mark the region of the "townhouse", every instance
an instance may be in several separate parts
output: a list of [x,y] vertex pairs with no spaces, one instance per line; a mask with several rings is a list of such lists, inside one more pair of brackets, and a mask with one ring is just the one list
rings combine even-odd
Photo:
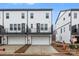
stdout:
[[8,44],[12,45],[10,44],[16,44],[14,45],[19,44],[17,45],[24,44],[39,45],[50,45],[52,42],[52,9],[0,9],[0,44],[6,44],[10,45]]
[[77,43],[79,43],[79,9],[68,9],[66,10],[61,10],[58,16],[55,24],[56,24],[55,27],[56,37],[56,41],[62,42],[63,41],[67,42],[65,43],[70,43],[70,39],[72,39],[73,35],[76,39],[77,37]]

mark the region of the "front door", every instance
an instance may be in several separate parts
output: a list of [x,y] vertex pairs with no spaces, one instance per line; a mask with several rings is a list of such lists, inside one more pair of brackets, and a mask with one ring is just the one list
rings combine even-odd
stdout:
[[37,26],[37,31],[39,34],[40,30],[40,23],[37,23],[36,28]]
[[1,36],[0,38],[0,45],[1,43]]

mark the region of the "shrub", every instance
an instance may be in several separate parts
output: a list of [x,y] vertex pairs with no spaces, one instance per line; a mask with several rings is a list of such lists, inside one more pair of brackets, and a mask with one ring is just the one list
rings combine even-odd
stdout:
[[79,46],[79,45],[73,44],[75,45],[72,44],[68,46],[72,49],[77,49]]

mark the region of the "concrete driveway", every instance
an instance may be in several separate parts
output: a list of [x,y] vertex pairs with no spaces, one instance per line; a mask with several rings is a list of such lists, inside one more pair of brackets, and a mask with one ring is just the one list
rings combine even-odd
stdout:
[[0,51],[0,56],[1,54],[5,55],[9,55],[7,54],[12,55],[17,55],[15,54],[20,55],[29,55],[32,56],[30,55],[38,56],[38,55],[42,56],[43,55],[44,56],[49,55],[53,55],[54,53],[58,53],[52,46],[46,45],[32,45],[23,53],[13,53],[24,45],[3,45],[1,46],[0,47],[1,48],[5,48],[5,51]]
[[12,54],[18,49],[24,45],[3,45],[1,46],[0,47],[1,48],[5,48],[5,51],[0,51],[0,54]]
[[25,54],[28,55],[53,55],[54,53],[58,53],[52,46],[46,45],[33,45],[29,47],[27,51],[25,51]]

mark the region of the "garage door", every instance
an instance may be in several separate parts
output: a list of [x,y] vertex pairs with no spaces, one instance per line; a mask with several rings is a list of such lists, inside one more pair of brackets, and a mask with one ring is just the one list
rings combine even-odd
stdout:
[[32,45],[49,45],[49,37],[32,37]]
[[8,37],[8,44],[25,44],[25,37]]

